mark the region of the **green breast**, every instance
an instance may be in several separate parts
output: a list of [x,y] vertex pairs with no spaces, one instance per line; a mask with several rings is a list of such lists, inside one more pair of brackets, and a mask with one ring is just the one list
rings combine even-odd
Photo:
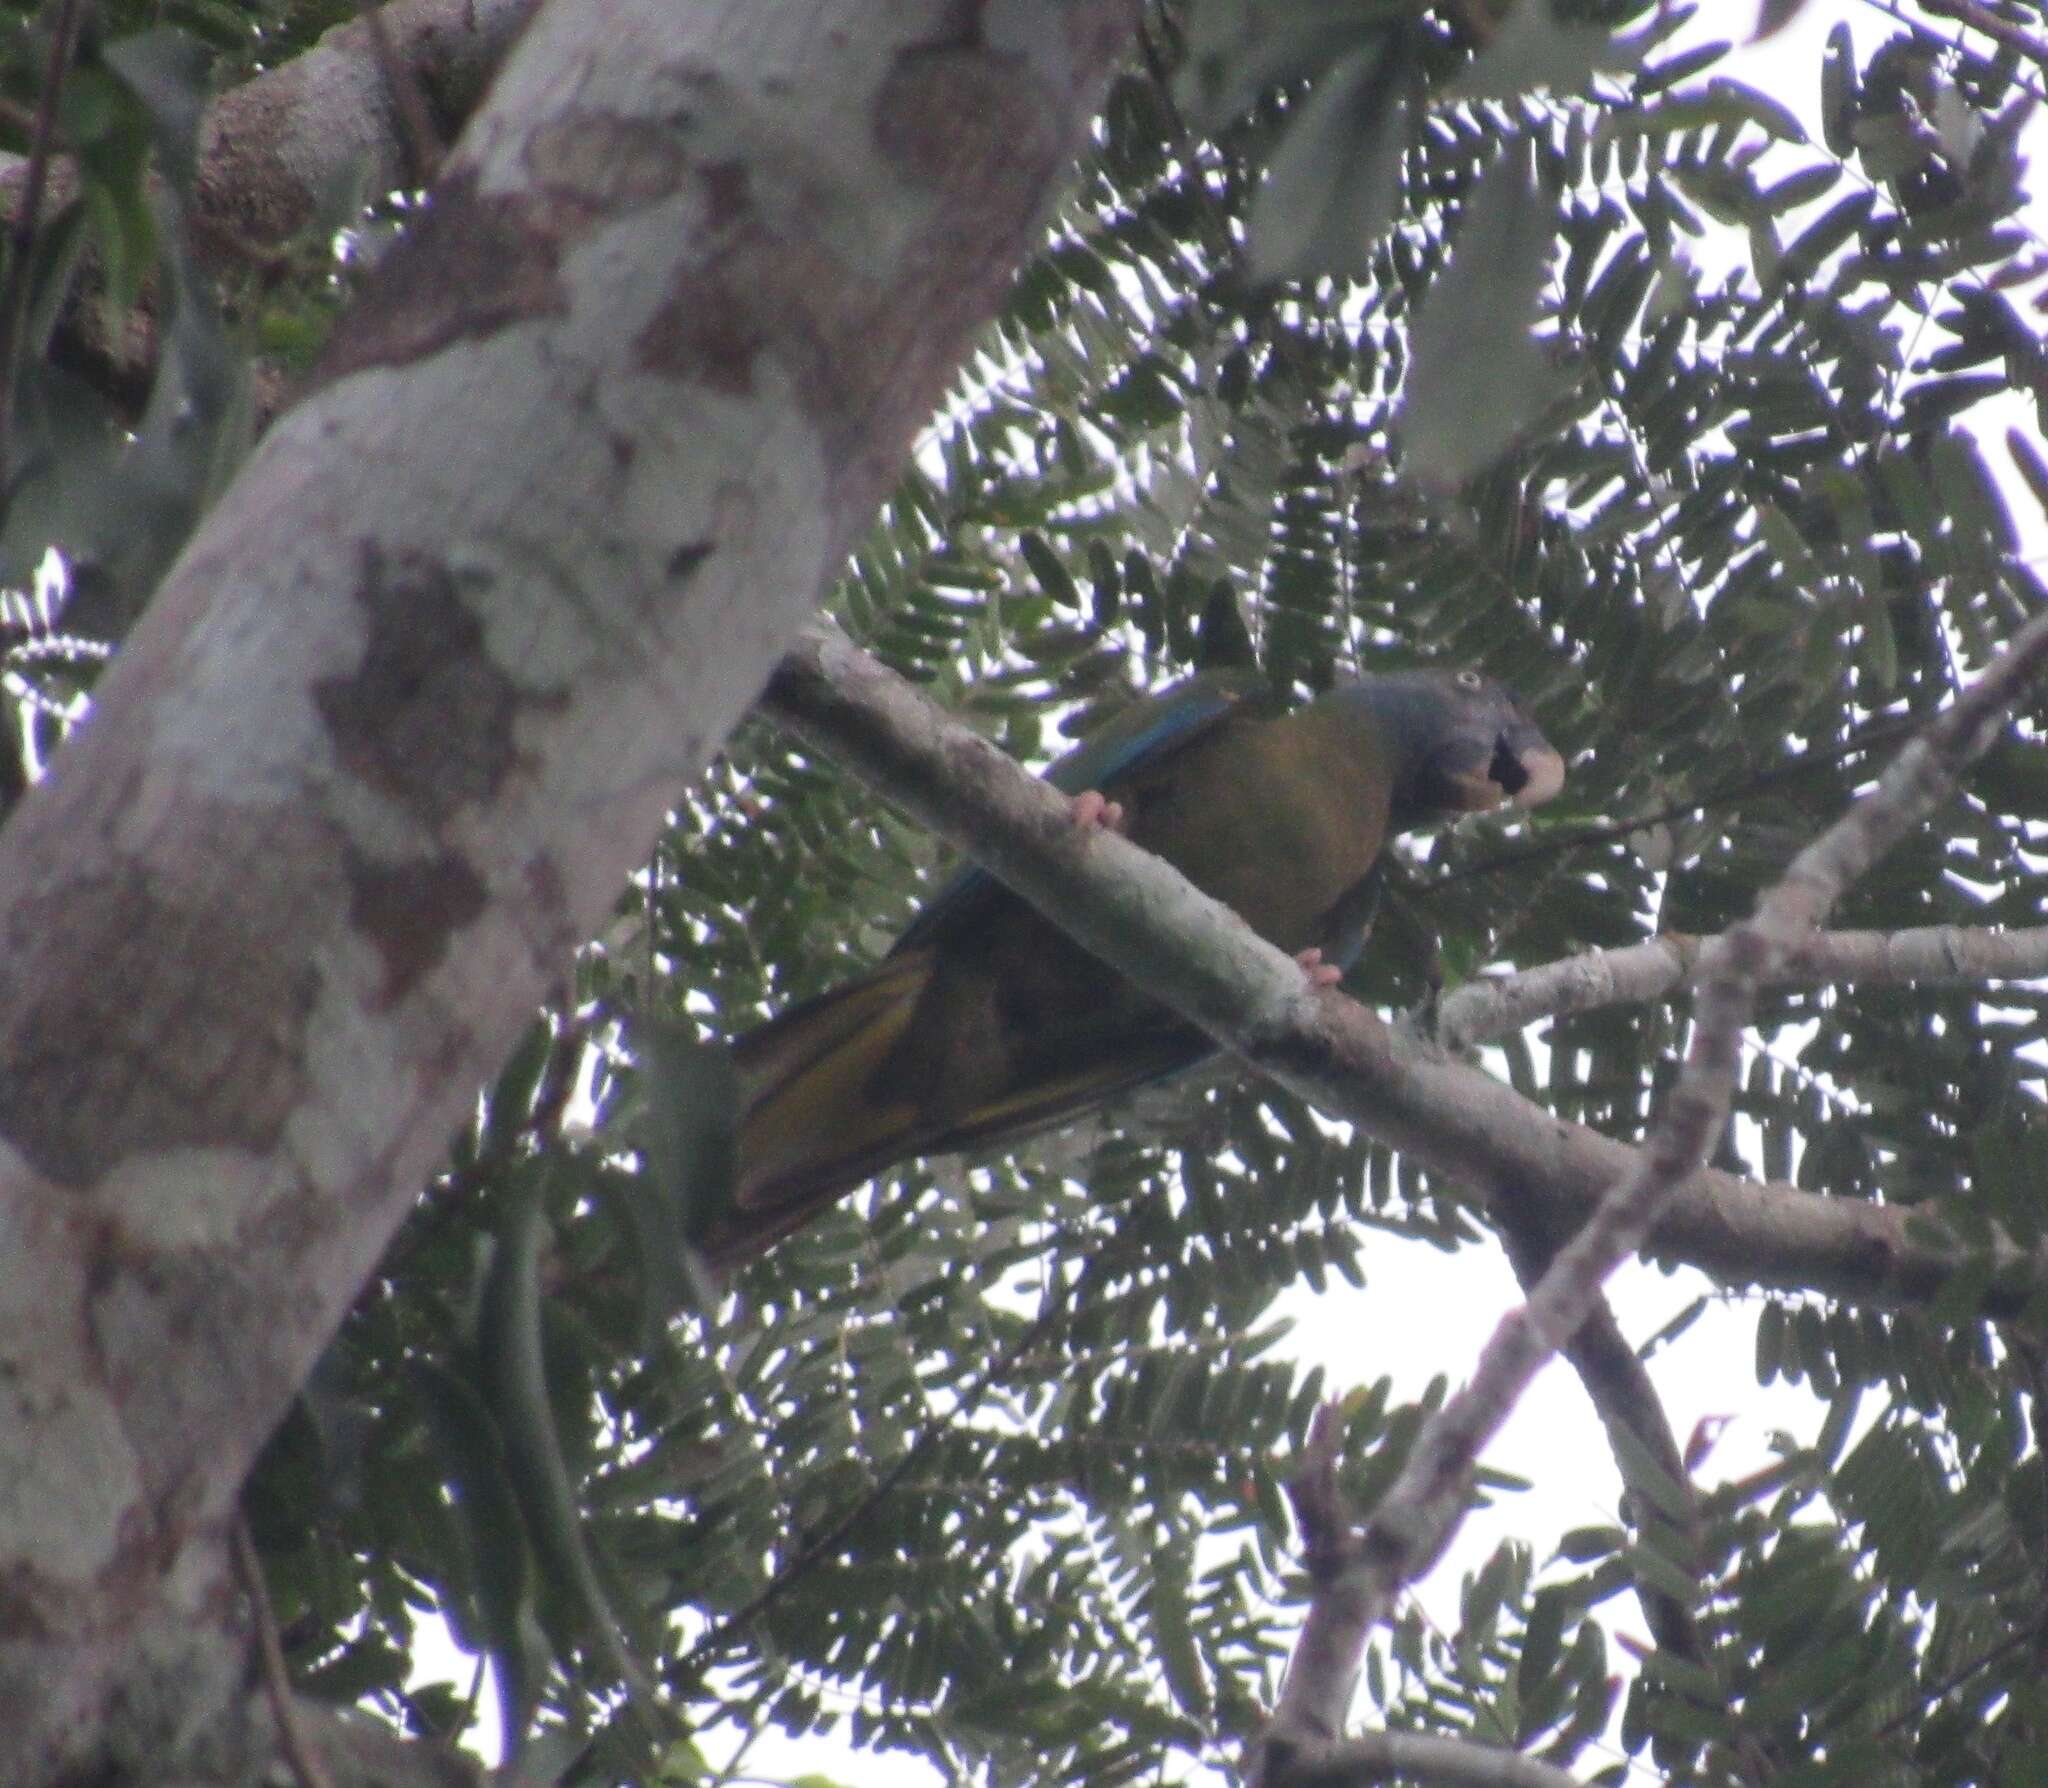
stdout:
[[1167,859],[1198,886],[1228,904],[1272,942],[1291,953],[1324,941],[1329,912],[1366,876],[1384,837],[1390,801],[1387,765],[1368,716],[1318,703],[1277,718],[1232,720],[1172,758],[1154,775],[1139,774],[1116,791],[1129,810],[1128,830],[1132,840]]

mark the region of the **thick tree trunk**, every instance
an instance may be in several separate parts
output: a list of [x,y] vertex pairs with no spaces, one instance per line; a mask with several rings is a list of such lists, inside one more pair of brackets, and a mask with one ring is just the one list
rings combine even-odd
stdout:
[[872,515],[912,435],[1033,241],[1135,18],[1131,2],[667,6],[652,0],[593,0],[547,9],[527,33],[437,187],[433,204],[336,337],[319,393],[283,417],[178,565],[101,687],[96,712],[0,839],[0,1775],[8,1783],[247,1769],[217,1713],[240,1693],[233,1594],[214,1543],[248,1464],[515,1031],[649,849],[666,808],[732,726]]

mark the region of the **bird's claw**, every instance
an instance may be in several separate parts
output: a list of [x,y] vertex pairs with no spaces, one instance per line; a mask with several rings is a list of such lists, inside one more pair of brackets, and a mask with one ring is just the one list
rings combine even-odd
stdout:
[[1098,828],[1121,833],[1126,813],[1121,804],[1106,798],[1100,791],[1090,789],[1072,797],[1070,807],[1072,822],[1078,830],[1090,830]]
[[1441,1010],[1443,987],[1440,972],[1433,967],[1424,995],[1413,1007],[1399,1014],[1396,1020],[1396,1028],[1406,1035],[1426,1045],[1440,1047],[1445,1044]]
[[1342,981],[1345,971],[1336,965],[1324,962],[1321,948],[1311,947],[1296,953],[1295,960],[1303,971],[1311,987],[1318,989],[1334,986]]

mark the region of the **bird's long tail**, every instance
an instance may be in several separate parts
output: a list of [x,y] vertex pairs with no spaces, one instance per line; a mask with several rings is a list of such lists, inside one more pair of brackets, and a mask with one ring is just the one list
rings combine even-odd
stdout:
[[734,1060],[740,1101],[734,1216],[747,1233],[745,1252],[801,1223],[811,1211],[916,1149],[917,1108],[909,1101],[878,1096],[878,1072],[903,1037],[932,971],[927,954],[913,950],[891,958],[866,975],[782,1013],[734,1042]]
[[929,1021],[923,999],[935,971],[929,952],[915,948],[739,1037],[732,1048],[738,1110],[732,1200],[701,1245],[713,1261],[742,1259],[802,1225],[828,1203],[898,1161],[1024,1135],[1189,1065],[1213,1047],[1197,1030],[1164,1012],[1110,1014],[1099,1028],[1078,1025],[1062,1033],[1060,1050],[962,1109],[949,1110],[894,1057],[914,1025]]

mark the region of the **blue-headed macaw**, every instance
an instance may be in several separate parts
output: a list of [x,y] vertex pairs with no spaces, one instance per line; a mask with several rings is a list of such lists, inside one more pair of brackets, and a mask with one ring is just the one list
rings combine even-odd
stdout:
[[[968,868],[945,885],[876,968],[738,1038],[733,1051],[740,1100],[732,1210],[712,1226],[744,1252],[895,1161],[1025,1133],[1197,1061],[1214,1047],[1204,1033],[1136,989],[986,872]],[[1563,785],[1564,762],[1503,687],[1473,671],[1407,671],[1363,677],[1293,709],[1253,672],[1205,672],[1120,714],[1047,773],[1085,821],[1106,817],[1323,979],[1350,965],[1361,947],[1370,905],[1369,873],[1386,837],[1462,812],[1545,802]],[[717,1232],[704,1239],[713,1256],[726,1251]]]

